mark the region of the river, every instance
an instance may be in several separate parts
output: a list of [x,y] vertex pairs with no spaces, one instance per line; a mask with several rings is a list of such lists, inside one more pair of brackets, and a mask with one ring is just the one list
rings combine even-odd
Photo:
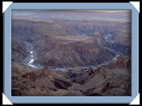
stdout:
[[[36,52],[33,47],[31,43],[27,42],[24,41],[24,44],[26,48],[26,50],[28,54],[27,57],[21,62],[25,65],[33,68],[40,69],[44,67],[42,66],[41,65],[34,62],[37,58],[37,56]],[[91,65],[93,66],[88,66],[84,67],[85,66],[81,67],[76,67],[72,68],[72,67],[67,68],[63,68],[51,67],[50,66],[48,67],[52,70],[59,70],[63,71],[74,70],[82,70],[86,71],[91,67],[94,69],[95,69],[101,66],[111,64],[109,63],[115,62],[120,55],[123,55],[121,53],[117,52],[114,50],[110,48],[106,47],[103,48],[106,49],[114,53],[115,55],[116,56],[111,59],[113,60],[102,62],[104,63],[99,64],[95,66]]]
[[36,52],[33,47],[31,43],[25,41],[23,42],[26,48],[27,53],[28,53],[26,58],[22,61],[23,64],[30,67],[38,69],[42,68],[42,66],[41,65],[34,62],[37,58],[37,56]]
[[84,67],[85,66],[81,67],[77,67],[71,68],[73,67],[66,68],[62,68],[52,67],[48,67],[52,70],[56,70],[54,71],[59,70],[63,71],[74,70],[79,70],[88,71],[88,70],[91,66],[92,69],[96,69],[101,66],[105,66],[116,61],[118,59],[116,58],[122,55],[122,53],[118,52],[117,52],[114,50],[110,48],[106,47],[103,48],[106,49],[114,53],[115,55],[110,61],[106,61],[100,64],[88,66]]

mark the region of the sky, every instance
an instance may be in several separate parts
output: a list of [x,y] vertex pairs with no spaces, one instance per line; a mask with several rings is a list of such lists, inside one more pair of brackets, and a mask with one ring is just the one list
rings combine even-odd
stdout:
[[27,18],[31,19],[32,18],[36,19],[34,18],[41,19],[60,19],[77,20],[97,20],[114,21],[128,21],[129,23],[131,16],[131,10],[33,10],[20,9],[18,10],[12,10],[12,16],[15,16],[17,18]]

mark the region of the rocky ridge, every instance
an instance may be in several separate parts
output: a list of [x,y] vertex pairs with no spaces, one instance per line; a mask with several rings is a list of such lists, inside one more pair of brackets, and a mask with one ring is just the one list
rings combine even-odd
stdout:
[[[77,70],[63,71],[58,70],[58,71],[51,70],[47,65],[42,69],[36,70],[31,69],[33,68],[23,68],[21,67],[26,67],[15,62],[11,62],[14,64],[12,68],[12,95],[15,96],[130,96],[131,94],[131,83],[130,78],[131,80],[130,71],[130,67],[129,65],[125,66],[126,62],[128,65],[129,61],[129,57],[127,56],[121,56],[123,57],[118,57],[118,60],[112,65],[115,66],[110,68],[106,66],[101,66],[96,69],[89,68],[88,71]],[[123,60],[122,64],[120,64],[120,60]]]

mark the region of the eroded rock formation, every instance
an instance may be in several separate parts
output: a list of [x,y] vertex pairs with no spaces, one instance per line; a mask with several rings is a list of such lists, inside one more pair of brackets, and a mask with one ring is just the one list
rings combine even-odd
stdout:
[[[33,68],[24,68],[25,66],[18,64],[15,62],[13,62],[12,75],[12,95],[15,96],[41,96],[39,95],[46,96],[73,96],[82,96],[80,95],[89,96],[130,96],[131,94],[131,83],[130,66],[125,67],[127,66],[122,63],[129,64],[128,57],[129,56],[120,56],[122,57],[118,57],[119,64],[118,65],[118,61],[117,61],[112,65],[115,66],[110,68],[106,66],[101,66],[96,69],[89,68],[88,71],[77,70],[63,71],[57,70],[53,70],[49,69],[47,65],[42,69],[36,70],[31,69]],[[119,61],[122,59],[119,59],[119,58],[123,58],[123,61]]]

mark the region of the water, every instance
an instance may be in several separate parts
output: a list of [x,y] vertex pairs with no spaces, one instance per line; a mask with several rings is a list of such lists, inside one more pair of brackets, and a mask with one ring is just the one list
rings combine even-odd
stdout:
[[[52,70],[56,70],[54,71],[59,70],[63,71],[74,70],[79,70],[88,71],[88,70],[91,66],[94,70],[95,69],[101,66],[106,65],[107,65],[116,61],[117,60],[117,56],[118,57],[122,54],[118,52],[117,52],[114,50],[110,48],[106,47],[103,48],[106,49],[114,53],[115,54],[115,58],[114,56],[113,59],[109,61],[106,61],[100,64],[90,66],[76,67],[70,67],[66,68],[62,67],[64,68],[52,67],[48,67]],[[44,67],[39,64],[33,62],[37,59],[37,55],[36,52],[33,47],[31,43],[27,42],[24,42],[24,44],[26,48],[26,50],[28,54],[27,57],[21,62],[25,65],[33,68],[40,69]]]
[[120,56],[118,53],[117,56],[116,54],[114,58],[113,56],[113,59],[109,61],[106,61],[100,64],[87,66],[79,67],[75,67],[61,68],[53,67],[49,67],[51,70],[58,71],[58,70],[63,71],[76,70],[89,71],[87,70],[91,67],[93,69],[97,69],[98,67],[105,66],[111,63],[113,63],[118,59],[116,58]]
[[42,68],[42,66],[41,65],[36,63],[36,65],[34,62],[37,58],[37,56],[36,52],[33,47],[32,44],[28,42],[24,42],[24,44],[26,48],[26,50],[28,54],[26,58],[22,61],[23,64],[30,67],[38,69]]
[[85,66],[81,67],[75,67],[61,68],[53,67],[49,67],[51,70],[58,71],[58,70],[63,71],[75,70],[79,70],[88,71],[88,70],[91,66],[92,69],[97,69],[98,67],[105,66],[111,63],[113,63],[118,59],[116,58],[120,56],[119,55],[115,55],[117,56],[113,57],[113,59],[109,61],[106,61],[100,64],[87,66],[83,67]]
[[114,50],[110,48],[106,47],[103,48],[106,49],[114,53],[115,54],[115,58],[114,56],[110,61],[106,61],[100,64],[88,66],[82,67],[74,67],[62,68],[52,67],[48,67],[52,70],[56,70],[54,71],[58,70],[63,71],[75,70],[79,70],[88,71],[88,70],[91,66],[92,69],[97,69],[98,67],[105,66],[111,63],[115,63],[113,62],[117,61],[117,57],[118,57],[123,54],[119,52],[117,52]]

